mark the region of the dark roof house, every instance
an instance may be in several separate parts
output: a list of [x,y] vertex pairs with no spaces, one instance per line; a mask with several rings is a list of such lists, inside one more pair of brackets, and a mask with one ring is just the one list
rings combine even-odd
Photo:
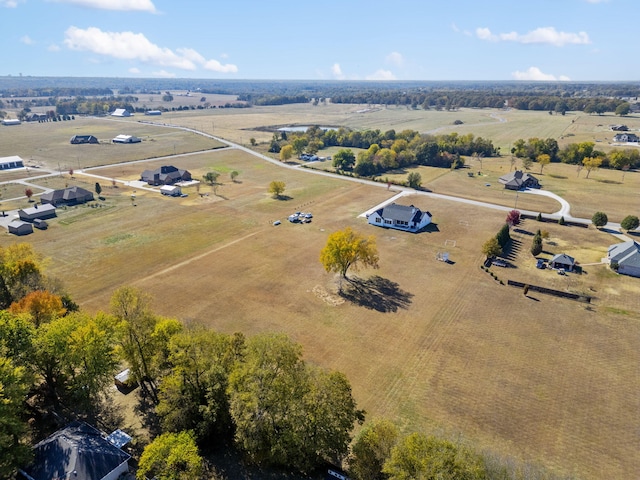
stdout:
[[635,241],[631,240],[626,242],[611,245],[608,250],[608,262],[617,264],[617,272],[619,273],[636,277],[640,277],[640,244]]
[[427,211],[423,212],[418,208],[412,205],[406,206],[392,203],[375,211],[368,215],[367,220],[369,224],[382,227],[415,232],[420,230],[431,223],[432,215]]
[[150,185],[158,186],[159,185],[172,185],[175,183],[183,181],[190,181],[192,178],[189,171],[172,166],[163,166],[154,170],[145,170],[141,175],[141,180],[146,182]]
[[551,258],[549,262],[550,268],[563,269],[566,271],[573,271],[575,264],[575,259],[569,255],[562,253],[564,254],[558,254]]
[[124,473],[128,471],[128,461],[131,456],[106,439],[100,431],[86,423],[77,421],[56,432],[38,444],[34,448],[34,458],[31,464],[19,472],[28,480],[76,479],[88,480],[116,480]]
[[62,205],[73,205],[85,203],[89,201],[93,201],[94,199],[93,193],[81,187],[74,186],[45,193],[41,197],[41,203],[45,204],[48,203],[55,206]]
[[71,145],[72,144],[97,144],[99,143],[97,137],[96,137],[92,135],[74,135],[70,140]]
[[615,135],[614,134],[613,140],[614,142],[625,143],[639,143],[640,139],[636,134],[630,133],[620,133]]
[[529,174],[520,170],[509,173],[500,177],[498,181],[504,185],[506,189],[514,190],[518,190],[526,188],[540,188],[539,182],[536,178]]

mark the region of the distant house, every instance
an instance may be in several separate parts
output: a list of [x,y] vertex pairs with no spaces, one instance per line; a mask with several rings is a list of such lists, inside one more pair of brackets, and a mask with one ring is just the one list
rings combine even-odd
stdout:
[[639,143],[640,139],[637,134],[629,133],[620,133],[613,136],[613,142],[620,143]]
[[112,141],[114,143],[121,143],[125,144],[136,143],[141,143],[141,138],[130,135],[120,134],[113,138]]
[[2,125],[7,126],[20,125],[21,123],[22,122],[18,119],[3,119],[2,124]]
[[629,129],[627,125],[612,125],[611,128],[612,131],[628,131]]
[[549,262],[549,267],[557,269],[563,269],[566,271],[571,272],[575,267],[575,259],[569,255],[563,254],[558,254],[553,257]]
[[539,182],[536,178],[529,174],[520,170],[518,170],[504,175],[499,178],[499,182],[504,185],[506,189],[514,190],[518,190],[526,188],[540,188]]
[[41,204],[51,204],[55,206],[64,205],[73,205],[85,203],[89,201],[93,201],[94,199],[93,193],[81,187],[74,186],[45,193],[41,197]]
[[608,250],[607,258],[610,264],[618,264],[617,271],[618,273],[636,277],[640,277],[640,244],[635,241],[631,240],[622,243],[611,245]]
[[91,480],[116,480],[129,471],[128,460],[132,457],[113,443],[98,430],[84,422],[74,421],[63,429],[59,430],[39,443],[34,448],[34,457],[32,463],[19,472],[28,480],[76,479]]
[[98,144],[99,142],[97,138],[95,136],[91,135],[75,135],[71,138],[70,143],[73,144]]
[[24,164],[23,160],[18,156],[11,156],[5,157],[0,158],[0,170],[5,170],[17,168],[23,168]]
[[178,182],[193,180],[189,171],[172,166],[163,166],[154,170],[145,170],[141,175],[141,180],[155,186],[162,185],[172,185]]
[[149,110],[145,112],[145,115],[152,116],[157,116],[162,114],[163,113],[159,110]]
[[52,218],[56,216],[56,207],[52,204],[45,204],[38,206],[37,204],[33,207],[18,210],[18,213],[20,220],[30,222],[32,222],[37,219],[42,219]]
[[25,222],[21,220],[12,220],[7,226],[9,233],[14,234],[19,236],[33,233],[33,227],[31,223]]
[[125,109],[119,108],[120,109],[115,109],[111,114],[111,116],[124,117],[128,117],[132,116],[131,112]]
[[423,211],[413,205],[407,206],[392,203],[379,209],[368,215],[367,220],[369,224],[386,228],[392,228],[405,231],[416,232],[427,226],[431,222],[432,216],[428,211]]

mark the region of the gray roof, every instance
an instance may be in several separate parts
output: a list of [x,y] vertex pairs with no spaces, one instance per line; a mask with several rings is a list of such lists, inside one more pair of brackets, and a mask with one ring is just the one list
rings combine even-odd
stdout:
[[[100,431],[85,423],[76,421],[71,423],[65,428],[56,432],[38,444],[34,448],[34,459],[31,465],[23,470],[34,480],[45,480],[74,478],[92,480],[98,480],[103,478],[129,459],[130,455],[115,446],[103,437]],[[76,474],[68,477],[72,473]]]
[[558,254],[553,257],[550,261],[550,263],[557,263],[565,265],[574,265],[576,260],[572,257],[566,254],[562,253],[563,254]]
[[608,250],[608,256],[610,260],[622,265],[640,267],[640,244],[632,240],[622,243],[611,245]]
[[530,181],[534,183],[538,183],[538,179],[528,173],[519,170],[515,170],[517,171],[510,172],[504,175],[499,178],[499,182],[505,185],[510,186],[515,186],[520,187],[528,181]]
[[[388,205],[377,211],[378,214],[385,219],[419,223],[422,217],[423,213],[420,209],[412,205],[408,206],[401,205],[394,203]],[[431,216],[429,212],[424,212],[424,214]]]

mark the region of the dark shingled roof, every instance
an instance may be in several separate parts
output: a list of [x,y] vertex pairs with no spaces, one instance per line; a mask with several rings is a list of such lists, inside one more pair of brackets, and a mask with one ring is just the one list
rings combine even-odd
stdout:
[[103,437],[100,431],[85,423],[76,421],[37,444],[34,448],[34,462],[23,471],[35,480],[65,479],[70,478],[100,480],[129,459],[130,455],[113,445]]

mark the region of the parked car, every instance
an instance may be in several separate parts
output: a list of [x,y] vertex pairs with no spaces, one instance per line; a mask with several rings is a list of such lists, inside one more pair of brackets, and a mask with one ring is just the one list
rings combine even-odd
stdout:
[[508,265],[504,260],[496,259],[494,260],[493,260],[492,264],[499,267],[508,267]]
[[546,264],[544,260],[545,259],[537,259],[536,268],[540,269],[544,269],[546,268]]

